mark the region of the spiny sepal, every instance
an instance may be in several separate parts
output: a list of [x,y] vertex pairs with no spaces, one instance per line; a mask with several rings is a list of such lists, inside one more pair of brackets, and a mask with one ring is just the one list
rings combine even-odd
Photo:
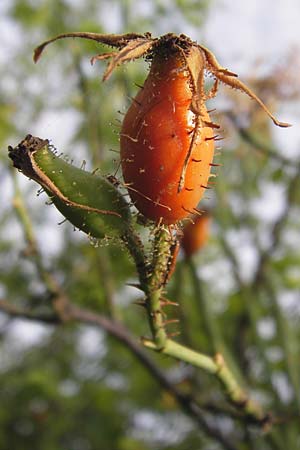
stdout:
[[47,193],[59,211],[75,226],[90,236],[95,238],[112,237],[122,237],[129,230],[131,219],[129,205],[116,187],[105,178],[76,167],[55,155],[48,140],[28,135],[15,148],[9,147],[9,156],[12,160],[15,167],[20,170],[23,174],[39,183]]

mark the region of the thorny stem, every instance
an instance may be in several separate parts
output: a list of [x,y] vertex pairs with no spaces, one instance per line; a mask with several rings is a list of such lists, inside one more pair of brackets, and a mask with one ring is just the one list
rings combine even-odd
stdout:
[[168,265],[171,254],[171,247],[173,239],[168,229],[162,225],[158,225],[155,232],[152,261],[150,268],[146,273],[142,270],[144,258],[144,254],[133,252],[134,248],[131,248],[135,240],[131,236],[132,241],[127,243],[136,262],[138,257],[138,271],[140,275],[141,288],[145,292],[146,298],[146,307],[152,333],[153,340],[143,338],[142,341],[146,347],[190,364],[216,376],[221,383],[229,399],[238,409],[242,409],[245,414],[254,422],[263,425],[268,424],[272,421],[269,415],[264,413],[258,404],[248,397],[244,391],[239,385],[235,377],[226,364],[222,355],[219,353],[213,358],[197,352],[186,347],[168,338],[164,323],[164,318],[160,302],[164,286],[165,274],[168,269]]
[[158,348],[163,348],[167,337],[164,322],[164,318],[161,306],[161,298],[165,284],[166,278],[166,274],[168,273],[171,254],[171,249],[174,239],[167,228],[163,225],[158,225],[154,231],[154,241],[152,250],[152,254],[149,259],[146,255],[142,244],[137,234],[132,229],[132,233],[129,232],[123,239],[127,247],[135,262],[140,282],[140,288],[145,294],[145,305],[148,315],[149,323],[153,339]]
[[138,275],[140,283],[140,289],[143,290],[143,286],[147,283],[147,275],[149,268],[150,264],[147,257],[145,253],[143,244],[140,238],[133,228],[129,228],[124,236],[122,236],[122,239],[134,261]]
[[151,330],[154,341],[158,349],[163,349],[167,339],[167,335],[164,324],[164,318],[160,302],[165,282],[166,274],[168,270],[168,265],[171,255],[172,236],[168,230],[164,225],[158,225],[155,231],[152,260],[151,267],[151,271],[148,276],[147,282],[144,286],[144,290],[146,297],[146,306]]

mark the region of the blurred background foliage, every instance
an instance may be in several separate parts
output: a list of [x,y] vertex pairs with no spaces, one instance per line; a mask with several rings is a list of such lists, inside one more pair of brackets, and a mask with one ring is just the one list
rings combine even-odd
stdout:
[[[44,271],[54,276],[74,303],[120,320],[138,337],[148,333],[144,311],[132,302],[140,297],[138,292],[125,284],[136,279],[133,263],[122,247],[93,243],[67,223],[57,226],[63,219],[53,208],[45,205],[46,195],[37,196],[34,184],[12,173],[5,148],[18,142],[28,133],[51,139],[54,145],[80,165],[84,159],[89,170],[99,167],[102,173],[115,173],[118,168],[118,132],[122,116],[137,88],[144,80],[148,63],[141,61],[119,68],[104,86],[101,82],[102,64],[89,67],[89,58],[100,51],[95,43],[71,40],[57,43],[48,49],[36,68],[31,58],[33,48],[44,39],[66,31],[123,32],[193,32],[193,38],[201,40],[201,28],[210,9],[216,7],[214,2],[195,0],[144,1],[94,0],[9,0],[0,5],[3,53],[0,57],[0,131],[1,155],[0,178],[2,194],[0,208],[0,300],[30,311],[48,311],[50,307],[49,293],[22,223],[15,207],[21,198],[30,216],[34,243],[38,248]],[[238,378],[255,398],[279,420],[272,430],[262,430],[233,415],[215,379],[182,364],[154,355],[155,360],[180,390],[197,400],[206,418],[220,429],[236,449],[300,449],[299,417],[300,399],[300,321],[299,295],[300,287],[300,147],[296,158],[290,159],[276,141],[270,120],[246,98],[230,90],[213,118],[221,124],[225,138],[214,162],[221,164],[215,184],[201,205],[210,209],[212,214],[209,242],[189,259],[181,253],[167,296],[181,305],[170,312],[170,317],[181,319],[170,331],[180,331],[179,340],[205,353],[222,351]],[[123,346],[100,330],[76,325],[60,326],[41,324],[16,318],[3,312],[0,317],[0,449],[77,450],[221,449],[222,443],[208,437],[180,408]],[[277,70],[261,79],[251,72],[251,85],[276,112],[280,102],[295,102],[299,94],[294,64],[289,64],[287,71]]]

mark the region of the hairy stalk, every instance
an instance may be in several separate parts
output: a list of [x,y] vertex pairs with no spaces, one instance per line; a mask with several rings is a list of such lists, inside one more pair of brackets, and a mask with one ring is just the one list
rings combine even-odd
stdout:
[[139,237],[133,230],[125,235],[123,239],[135,263],[139,277],[140,284],[140,288],[145,294],[145,306],[147,311],[149,323],[153,339],[158,349],[163,349],[167,338],[167,333],[165,327],[164,315],[162,310],[161,299],[168,275],[170,261],[172,257],[172,246],[174,243],[175,237],[172,236],[168,228],[164,225],[158,224],[154,231],[154,240],[151,255],[146,255],[142,244]]
[[167,335],[164,323],[164,317],[161,305],[161,298],[165,284],[166,276],[171,255],[171,248],[173,241],[173,239],[168,229],[163,225],[158,225],[155,231],[151,268],[148,277],[147,282],[144,286],[144,290],[146,297],[146,305],[151,332],[157,349],[163,349],[167,339]]
[[139,236],[131,226],[122,237],[122,239],[130,254],[134,261],[139,279],[140,283],[140,289],[143,290],[143,288],[147,282],[148,272],[150,264],[147,256],[145,253],[143,244]]

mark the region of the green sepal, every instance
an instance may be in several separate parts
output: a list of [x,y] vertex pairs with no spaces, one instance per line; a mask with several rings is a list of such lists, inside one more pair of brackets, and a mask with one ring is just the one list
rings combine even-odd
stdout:
[[33,179],[43,187],[59,211],[76,227],[95,238],[114,237],[123,237],[130,227],[131,217],[129,205],[113,183],[103,177],[76,167],[56,155],[51,149],[49,141],[28,135],[16,148],[9,147],[9,157],[13,160],[14,166],[20,170],[23,174]]

